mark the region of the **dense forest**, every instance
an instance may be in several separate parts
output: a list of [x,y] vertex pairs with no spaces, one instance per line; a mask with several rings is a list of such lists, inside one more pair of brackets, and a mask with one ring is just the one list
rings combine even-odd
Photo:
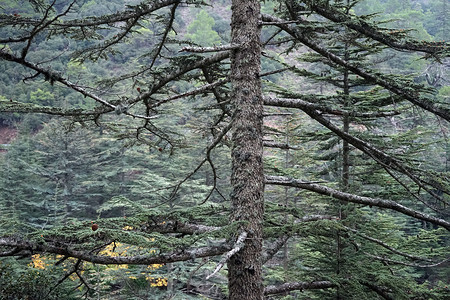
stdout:
[[213,0],[4,0],[0,5],[0,299],[225,299],[236,300],[289,299],[450,299],[450,126],[450,5],[447,0]]

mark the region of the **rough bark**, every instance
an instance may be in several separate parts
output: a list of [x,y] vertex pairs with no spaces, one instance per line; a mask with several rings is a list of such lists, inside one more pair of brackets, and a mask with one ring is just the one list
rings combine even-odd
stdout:
[[228,263],[229,299],[263,300],[262,265],[261,259],[262,245],[263,200],[264,185],[263,164],[262,158],[263,152],[262,136],[263,104],[259,75],[260,71],[260,57],[261,53],[259,20],[260,12],[260,4],[258,0],[232,0],[231,44],[242,45],[231,53],[231,67],[232,101],[234,109],[233,126],[232,170],[231,181],[233,190],[231,196],[232,211],[231,222],[242,222],[241,230],[248,232],[248,236],[244,243],[243,249],[230,258]]

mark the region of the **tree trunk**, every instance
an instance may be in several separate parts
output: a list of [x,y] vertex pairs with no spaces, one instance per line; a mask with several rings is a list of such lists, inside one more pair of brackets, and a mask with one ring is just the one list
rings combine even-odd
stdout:
[[[343,158],[342,163],[342,191],[347,192],[349,187],[349,176],[350,164],[349,160],[350,156],[350,147],[348,141],[343,140],[343,144],[342,155]],[[350,90],[349,77],[349,72],[346,68],[343,75],[343,87],[344,101],[343,105],[346,110],[351,110]],[[341,236],[339,229],[337,232],[337,268],[336,272],[338,276],[342,274],[341,273],[343,258],[344,245]],[[343,131],[348,134],[349,133],[350,119],[349,115],[345,114],[343,117]],[[347,215],[346,216],[347,212],[343,213],[342,206],[345,203],[339,202],[339,219],[342,220],[346,219]],[[350,53],[349,50],[349,44],[346,42],[344,46],[344,59],[348,62]],[[344,298],[343,297],[339,285],[336,289],[336,300],[340,300]],[[347,0],[347,7],[346,12],[348,15],[350,6],[349,1]]]
[[232,173],[231,182],[233,190],[231,196],[232,212],[230,221],[243,221],[240,230],[248,233],[244,248],[232,257],[228,262],[229,300],[263,300],[262,267],[261,257],[262,245],[262,229],[264,204],[263,196],[264,190],[262,128],[263,118],[263,102],[259,77],[260,69],[260,30],[259,26],[260,6],[259,0],[232,0],[232,44],[242,45],[238,49],[233,51],[231,57],[231,68],[232,102],[235,109],[233,123]]

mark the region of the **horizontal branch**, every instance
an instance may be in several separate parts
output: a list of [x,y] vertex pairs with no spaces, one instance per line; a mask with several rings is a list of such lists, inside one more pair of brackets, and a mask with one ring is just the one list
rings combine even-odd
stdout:
[[84,251],[71,249],[69,246],[55,246],[48,242],[46,243],[40,243],[11,238],[0,238],[0,247],[10,247],[17,250],[28,251],[31,253],[42,252],[62,255],[79,259],[88,262],[99,264],[119,264],[142,265],[170,263],[198,258],[215,256],[220,255],[230,250],[231,248],[227,243],[219,246],[206,247],[202,247],[189,250],[181,250],[170,253],[157,255],[151,254],[146,255],[124,256],[118,256],[114,257],[110,256],[105,256],[94,254],[88,250]]
[[336,284],[331,282],[332,281],[314,281],[310,282],[294,282],[286,283],[279,285],[275,285],[267,286],[264,290],[264,295],[278,294],[296,290],[322,289],[333,288],[337,287],[337,285]]
[[381,111],[375,112],[363,113],[352,111],[340,109],[334,109],[327,106],[309,102],[299,99],[284,98],[280,99],[275,99],[272,97],[267,97],[269,103],[278,101],[279,102],[288,103],[289,107],[303,109],[305,108],[317,110],[327,114],[342,116],[346,116],[358,118],[368,118],[387,117],[397,115],[401,113],[398,111],[393,111],[385,112]]
[[266,147],[273,148],[277,148],[286,150],[290,149],[295,150],[301,150],[301,148],[292,146],[288,144],[284,143],[280,143],[269,141],[263,141],[263,146]]
[[241,46],[239,45],[229,44],[231,45],[225,45],[209,47],[184,47],[178,51],[181,52],[185,52],[202,53],[213,52],[226,51],[238,49]]
[[81,109],[67,109],[60,107],[56,107],[40,106],[30,103],[23,103],[11,100],[0,100],[0,112],[5,113],[5,112],[24,113],[42,113],[50,115],[67,116],[94,116],[100,114],[94,110],[90,111],[84,111]]
[[390,200],[386,200],[361,196],[343,192],[324,186],[313,183],[306,182],[281,176],[266,176],[266,184],[288,186],[307,190],[332,197],[333,198],[349,202],[373,206],[390,209],[412,217],[418,219],[426,221],[444,227],[445,229],[450,230],[450,222],[409,208]]
[[264,26],[273,25],[290,24],[295,24],[300,22],[298,21],[288,21],[272,22],[265,22],[261,21],[260,23],[259,21],[259,25]]

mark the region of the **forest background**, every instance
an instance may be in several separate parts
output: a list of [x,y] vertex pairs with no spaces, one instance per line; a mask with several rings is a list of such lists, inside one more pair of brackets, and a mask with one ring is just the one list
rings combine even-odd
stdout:
[[[231,277],[225,266],[234,251],[242,251],[244,236],[240,230],[244,221],[230,222],[232,211],[232,150],[236,143],[231,133],[235,107],[229,82],[230,62],[227,55],[236,45],[231,44],[231,1],[145,1],[160,8],[142,17],[112,24],[102,17],[97,27],[52,28],[54,16],[95,21],[95,17],[145,9],[138,1],[88,1],[3,1],[0,5],[0,70],[0,299],[227,299]],[[273,1],[261,1],[262,23],[261,85],[265,96],[263,132],[265,181],[262,260],[265,297],[272,299],[448,299],[450,282],[448,205],[450,148],[446,110],[450,96],[448,46],[449,34],[449,4],[444,0],[371,0],[363,1],[315,1]],[[354,29],[349,16],[359,18],[396,42],[417,41],[416,51],[381,42]],[[420,93],[439,108],[434,111],[411,101],[400,89]],[[345,62],[341,65],[321,51],[322,47]],[[339,11],[339,19],[328,16],[325,8]],[[431,54],[420,49],[441,49]],[[113,258],[103,262],[92,256]],[[20,40],[28,31],[33,38]],[[358,67],[367,70],[367,75],[358,73]],[[296,25],[305,36],[297,36]]]

